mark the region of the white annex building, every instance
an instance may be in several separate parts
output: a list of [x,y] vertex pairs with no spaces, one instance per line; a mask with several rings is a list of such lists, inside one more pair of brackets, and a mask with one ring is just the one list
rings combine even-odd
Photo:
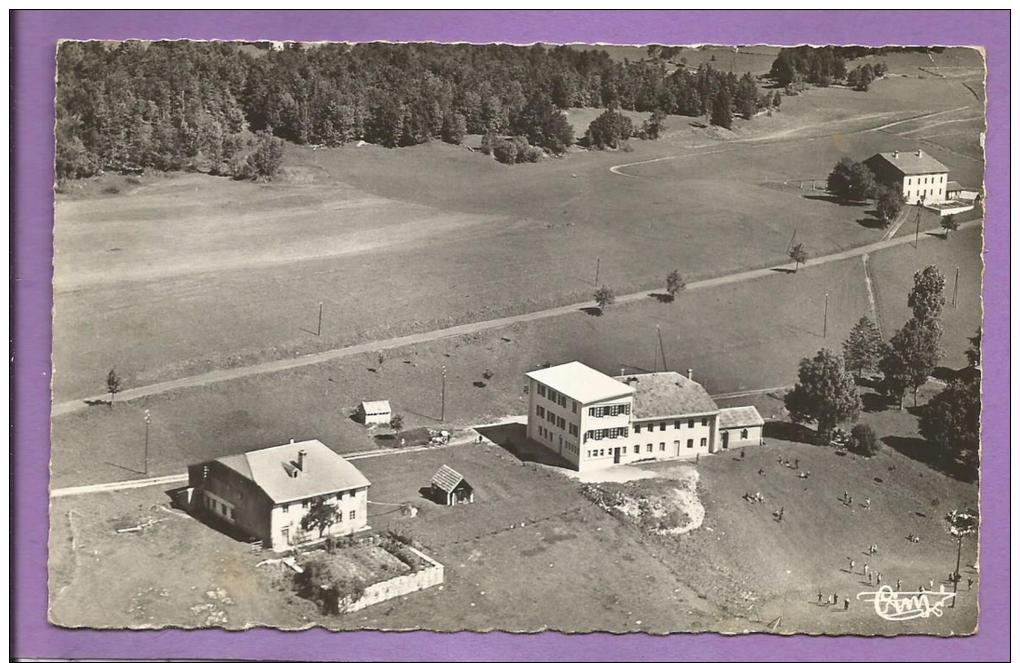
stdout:
[[754,407],[720,408],[699,383],[676,372],[661,372],[611,377],[576,361],[527,373],[529,402],[527,435],[568,461],[578,471],[643,460],[690,458],[727,449],[761,444],[764,421]]

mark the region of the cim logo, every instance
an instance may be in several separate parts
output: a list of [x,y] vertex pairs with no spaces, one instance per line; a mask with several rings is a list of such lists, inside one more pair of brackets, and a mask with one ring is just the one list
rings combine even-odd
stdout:
[[876,592],[862,592],[857,595],[857,599],[872,603],[878,616],[890,621],[903,621],[934,616],[938,617],[942,616],[944,604],[955,596],[955,592],[947,591],[941,585],[938,591],[897,592],[888,586],[883,586]]

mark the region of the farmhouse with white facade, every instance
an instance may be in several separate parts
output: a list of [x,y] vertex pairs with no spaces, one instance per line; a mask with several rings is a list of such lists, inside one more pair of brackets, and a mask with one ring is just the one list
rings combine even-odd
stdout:
[[527,435],[559,455],[579,471],[644,460],[688,458],[732,448],[760,444],[764,422],[754,407],[720,408],[699,383],[676,372],[660,372],[611,377],[576,361],[527,373],[529,402]]
[[901,193],[906,204],[934,204],[943,203],[948,199],[949,169],[939,161],[921,150],[910,152],[901,152],[897,151],[878,153],[863,162],[871,170],[878,182]]
[[262,542],[263,546],[278,551],[290,549],[296,545],[321,539],[319,528],[302,526],[302,519],[319,502],[335,508],[335,520],[322,534],[326,536],[346,535],[367,529],[367,490],[370,483],[358,469],[319,441],[312,439],[218,458],[188,466],[191,508],[211,516]]

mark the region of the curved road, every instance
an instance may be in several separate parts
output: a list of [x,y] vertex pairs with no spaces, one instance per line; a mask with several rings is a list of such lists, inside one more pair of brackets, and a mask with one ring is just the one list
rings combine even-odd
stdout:
[[[967,109],[974,108],[973,104],[954,108],[931,112],[892,121],[878,126],[816,135],[802,136],[779,136],[775,134],[731,140],[726,143],[724,147],[712,150],[667,156],[640,161],[616,165],[608,168],[613,174],[629,177],[638,177],[621,171],[625,168],[670,160],[681,159],[704,156],[727,152],[737,149],[736,145],[751,143],[759,143],[763,145],[771,145],[802,140],[805,141],[839,134],[846,135],[852,135],[882,131],[904,124],[921,120],[929,119]],[[690,148],[695,150],[712,145],[710,143]],[[820,125],[811,125],[816,127]]]
[[[187,388],[199,387],[249,376],[270,373],[317,364],[362,354],[394,349],[507,326],[521,322],[530,322],[575,313],[592,305],[587,301],[517,315],[470,323],[388,339],[383,339],[326,351],[235,368],[223,369],[121,391],[116,396],[120,402]],[[739,272],[688,283],[686,289],[693,290],[708,288],[757,279],[796,269],[793,263],[788,262],[772,266]],[[808,268],[868,254],[878,250],[913,242],[914,238],[910,235],[881,241],[814,258],[802,264],[800,268]],[[109,394],[101,394],[85,398],[57,403],[51,407],[51,418],[89,408],[89,401],[104,401]],[[651,295],[662,292],[661,288],[618,296],[616,300],[618,304],[648,300]],[[960,224],[961,229],[981,223],[981,218]],[[925,234],[919,238],[925,240],[937,235]]]

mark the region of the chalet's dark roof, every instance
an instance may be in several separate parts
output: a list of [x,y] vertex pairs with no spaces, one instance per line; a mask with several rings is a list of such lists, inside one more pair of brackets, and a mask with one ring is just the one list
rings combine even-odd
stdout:
[[446,465],[444,465],[432,476],[431,483],[448,493],[452,492],[464,479],[463,475]]
[[633,419],[638,420],[683,416],[711,414],[719,410],[718,406],[709,395],[702,385],[676,372],[657,372],[615,377],[614,379],[631,386],[634,390]]

